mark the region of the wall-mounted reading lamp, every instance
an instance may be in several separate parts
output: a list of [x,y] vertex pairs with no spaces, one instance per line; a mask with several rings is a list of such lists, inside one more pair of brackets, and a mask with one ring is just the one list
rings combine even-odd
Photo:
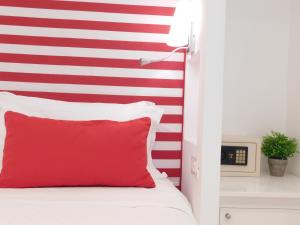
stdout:
[[174,50],[164,57],[159,59],[155,59],[141,58],[140,61],[140,65],[143,66],[157,62],[163,61],[167,59],[171,56],[176,52],[183,49],[186,49],[188,54],[193,54],[195,51],[195,44],[196,38],[194,33],[192,15],[193,10],[192,5],[192,0],[180,0],[177,5],[175,11],[172,22],[170,30],[166,44],[171,47],[177,47]]

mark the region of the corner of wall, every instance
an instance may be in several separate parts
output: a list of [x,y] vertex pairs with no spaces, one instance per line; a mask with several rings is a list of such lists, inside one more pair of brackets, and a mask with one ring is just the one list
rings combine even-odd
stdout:
[[[203,11],[202,27],[199,42],[200,51],[195,55],[191,59],[188,63],[186,77],[186,85],[185,90],[190,93],[185,96],[185,107],[187,111],[194,110],[189,114],[185,113],[185,139],[183,151],[183,180],[182,189],[192,203],[195,215],[201,225],[219,225],[219,203],[220,157],[222,105],[224,61],[225,13],[225,0],[201,0]],[[199,168],[199,173],[198,178],[193,177],[190,172],[191,160],[192,155],[196,157]]]
[[[299,66],[300,48],[299,40],[300,38],[300,2],[297,0],[291,0],[292,4],[291,5],[290,38],[289,57],[289,68],[287,90],[288,90],[287,97],[287,133],[291,136],[296,137],[299,143],[299,150],[300,148],[300,101],[299,103],[300,95],[299,87],[300,81],[300,64]],[[296,175],[300,176],[300,154],[294,158],[290,160],[288,171]]]

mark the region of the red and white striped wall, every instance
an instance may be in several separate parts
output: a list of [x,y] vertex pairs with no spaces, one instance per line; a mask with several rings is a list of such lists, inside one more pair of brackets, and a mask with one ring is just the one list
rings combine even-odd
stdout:
[[19,94],[72,101],[128,103],[143,100],[153,101],[165,109],[165,114],[160,125],[153,153],[154,163],[162,171],[166,171],[176,185],[180,187],[183,113],[183,98],[185,59],[185,52],[178,52],[166,61],[142,67],[138,63],[138,58],[159,58],[165,56],[172,49],[164,44],[168,33],[175,5],[177,0],[63,0],[59,1],[49,0],[0,0],[0,90],[10,91]]

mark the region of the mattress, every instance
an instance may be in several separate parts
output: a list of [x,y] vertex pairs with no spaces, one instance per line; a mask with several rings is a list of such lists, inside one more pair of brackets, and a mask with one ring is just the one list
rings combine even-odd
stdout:
[[0,189],[0,225],[197,225],[192,213],[191,208],[185,197],[179,192],[167,178],[155,180],[157,187],[152,189],[136,188],[87,187],[65,188],[42,188],[20,189]]

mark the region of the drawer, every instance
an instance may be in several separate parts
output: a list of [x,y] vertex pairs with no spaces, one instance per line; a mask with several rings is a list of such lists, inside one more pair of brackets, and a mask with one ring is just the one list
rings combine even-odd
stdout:
[[253,209],[231,208],[220,208],[220,225],[300,225],[300,210],[276,209]]

